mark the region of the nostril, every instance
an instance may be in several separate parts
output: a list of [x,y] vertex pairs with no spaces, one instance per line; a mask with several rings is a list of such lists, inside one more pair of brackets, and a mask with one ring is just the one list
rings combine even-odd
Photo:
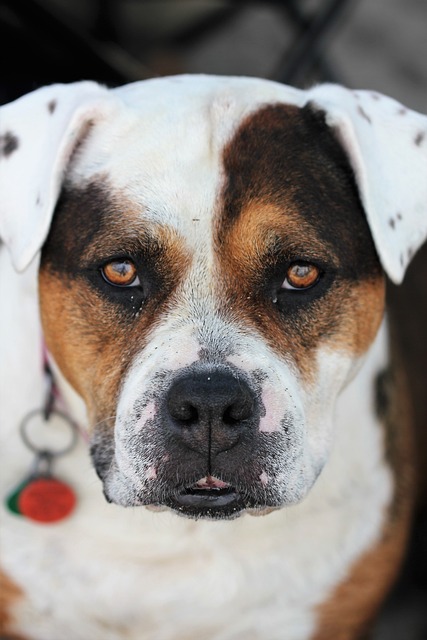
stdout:
[[184,401],[179,398],[170,397],[168,401],[168,409],[172,418],[184,426],[190,426],[193,424],[198,422],[199,414],[197,407],[190,401]]
[[223,420],[224,424],[232,426],[244,420],[248,419],[253,415],[254,411],[254,404],[251,398],[247,397],[242,397],[237,400],[225,408],[223,416]]

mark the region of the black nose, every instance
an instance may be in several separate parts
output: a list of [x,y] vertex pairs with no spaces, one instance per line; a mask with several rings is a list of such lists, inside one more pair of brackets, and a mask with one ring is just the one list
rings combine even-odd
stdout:
[[235,446],[248,431],[253,423],[256,402],[253,394],[245,381],[229,373],[208,370],[187,375],[174,382],[169,391],[167,399],[168,424],[175,437],[188,448],[213,455]]

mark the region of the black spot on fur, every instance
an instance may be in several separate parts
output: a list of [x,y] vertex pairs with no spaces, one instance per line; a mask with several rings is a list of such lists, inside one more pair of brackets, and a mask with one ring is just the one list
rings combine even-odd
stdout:
[[372,124],[372,121],[370,117],[363,108],[362,108],[359,104],[357,109],[359,114],[370,124]]
[[47,107],[48,106],[49,113],[53,114],[57,106],[57,102],[56,100],[52,100],[48,103]]
[[416,137],[415,139],[415,143],[417,146],[421,146],[425,138],[425,132],[419,132]]
[[19,146],[19,140],[14,134],[10,132],[6,132],[6,133],[0,136],[0,157],[7,157],[11,155]]
[[388,222],[390,227],[394,230],[396,227],[397,222],[398,222],[402,221],[403,217],[401,213],[399,212],[398,212],[395,217],[396,218],[391,217]]

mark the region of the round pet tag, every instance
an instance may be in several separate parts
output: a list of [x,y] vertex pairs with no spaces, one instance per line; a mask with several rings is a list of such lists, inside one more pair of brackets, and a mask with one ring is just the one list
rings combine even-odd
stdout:
[[69,516],[74,509],[76,502],[76,496],[72,489],[65,483],[52,477],[38,477],[27,484],[20,492],[17,499],[18,513],[32,520],[43,523],[50,523],[57,522]]

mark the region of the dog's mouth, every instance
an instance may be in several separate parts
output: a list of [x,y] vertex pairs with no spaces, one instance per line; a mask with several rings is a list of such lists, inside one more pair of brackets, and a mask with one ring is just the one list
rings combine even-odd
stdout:
[[228,518],[237,517],[241,511],[246,508],[240,493],[234,486],[215,477],[208,475],[188,487],[184,488],[175,494],[168,502],[167,506],[188,517],[199,518]]
[[214,503],[218,505],[225,505],[234,499],[238,494],[237,490],[229,484],[212,476],[206,476],[191,486],[185,489],[178,494],[178,500],[184,505],[200,505],[204,504],[208,505]]

